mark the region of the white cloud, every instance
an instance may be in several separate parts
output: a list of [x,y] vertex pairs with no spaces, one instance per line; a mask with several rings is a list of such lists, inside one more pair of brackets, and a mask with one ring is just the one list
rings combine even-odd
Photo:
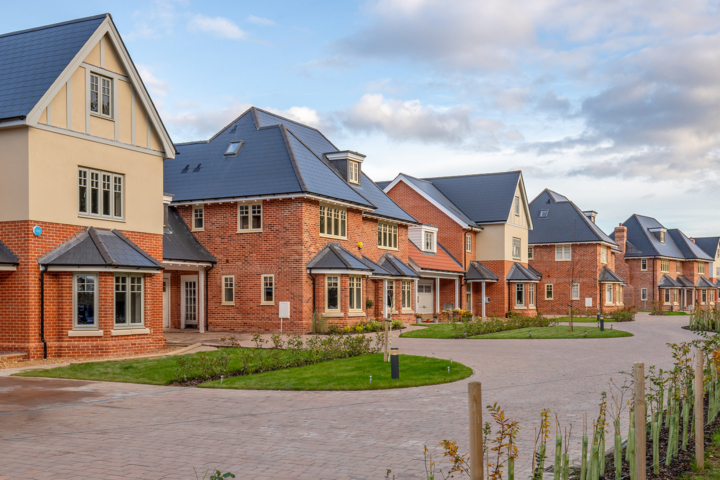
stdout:
[[138,72],[150,94],[153,97],[158,97],[162,98],[166,97],[170,88],[168,83],[156,77],[152,72],[149,66],[142,64],[136,64]]
[[198,31],[210,34],[218,38],[238,40],[247,38],[247,34],[242,30],[232,21],[223,17],[209,17],[199,14],[192,16],[188,23],[188,29],[191,31]]
[[144,38],[158,38],[164,36],[172,35],[176,19],[178,15],[176,11],[177,6],[187,4],[187,0],[154,0],[147,8],[134,12],[132,16],[135,21],[133,30],[122,37],[129,41]]
[[252,15],[249,15],[247,19],[249,22],[260,26],[274,26],[277,24],[272,20]]
[[172,112],[161,112],[162,117],[175,142],[181,142],[208,139],[248,109],[251,105],[247,103],[236,101],[226,101],[229,106],[216,109],[209,108],[203,109],[199,108],[195,102],[175,106],[182,108],[178,111]]
[[265,108],[267,110],[289,119],[299,122],[312,127],[320,129],[323,125],[319,113],[314,109],[307,107],[300,107],[294,106],[286,110],[282,110],[273,108]]

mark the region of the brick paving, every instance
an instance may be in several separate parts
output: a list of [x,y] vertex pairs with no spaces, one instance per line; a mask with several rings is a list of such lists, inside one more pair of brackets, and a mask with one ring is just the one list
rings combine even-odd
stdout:
[[639,313],[637,322],[613,326],[636,334],[630,338],[574,340],[496,340],[474,341],[417,339],[392,339],[403,353],[451,358],[472,367],[475,373],[470,379],[447,385],[372,392],[314,392],[226,391],[96,382],[0,377],[0,479],[195,479],[194,467],[200,472],[213,467],[233,472],[240,478],[265,479],[383,479],[388,467],[401,479],[423,479],[422,444],[432,445],[439,457],[438,441],[445,439],[458,440],[462,452],[467,449],[467,381],[482,381],[484,404],[499,402],[510,418],[522,422],[518,479],[529,467],[533,433],[541,408],[550,407],[564,426],[574,422],[573,432],[579,433],[583,413],[596,416],[600,393],[617,371],[629,371],[636,360],[667,367],[672,361],[665,343],[691,339],[694,335],[680,328],[688,317],[652,317]]

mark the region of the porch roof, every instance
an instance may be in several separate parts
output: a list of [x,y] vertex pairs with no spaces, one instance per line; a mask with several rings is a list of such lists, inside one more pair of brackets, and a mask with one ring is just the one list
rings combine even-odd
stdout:
[[7,265],[18,265],[19,261],[18,257],[11,251],[9,247],[5,246],[0,240],[0,264]]
[[[672,279],[668,274],[663,275],[658,283],[658,288],[680,288],[684,286],[681,283],[677,281]],[[681,278],[682,277],[678,277],[678,281]]]
[[691,281],[684,276],[680,275],[678,275],[676,279],[676,283],[677,283],[679,287],[692,288],[696,287],[695,286]]
[[507,276],[507,281],[512,282],[518,283],[533,282],[539,282],[541,278],[519,263],[515,262],[512,266]]
[[616,274],[616,273],[606,266],[603,266],[599,275],[598,280],[599,283],[620,283],[625,284],[628,283]]
[[420,268],[424,270],[429,270],[447,272],[456,272],[459,274],[465,273],[462,267],[438,242],[436,253],[422,251],[411,241],[409,241],[409,258]]
[[715,285],[706,278],[704,277],[700,277],[696,285],[696,288],[705,289],[714,289],[718,287]]
[[176,208],[169,206],[167,224],[163,236],[163,257],[165,261],[180,261],[193,262],[216,263],[216,258],[208,251],[203,246],[192,233],[183,220]]
[[371,276],[393,276],[390,272],[371,260],[365,256],[362,256],[361,261],[365,264],[372,269]]
[[367,273],[372,271],[373,269],[364,263],[358,258],[339,244],[335,242],[329,242],[306,266],[312,274],[312,270],[353,270]]
[[477,282],[484,281],[495,282],[499,280],[499,277],[481,263],[477,261],[472,261],[465,275],[466,282]]
[[378,265],[389,272],[395,277],[410,278],[419,278],[419,275],[408,265],[391,253],[386,253],[378,260]]

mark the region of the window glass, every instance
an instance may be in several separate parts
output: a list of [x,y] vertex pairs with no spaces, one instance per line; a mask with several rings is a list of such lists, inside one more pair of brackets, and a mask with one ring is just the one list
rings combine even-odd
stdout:
[[647,270],[647,259],[641,259],[641,270]]
[[110,117],[112,113],[111,103],[112,93],[112,80],[108,78],[95,75],[90,75],[90,111],[105,116]]
[[349,181],[353,183],[359,183],[359,164],[356,162],[351,162],[353,161],[349,162]]
[[362,278],[360,277],[351,276],[349,279],[349,310],[362,310]]
[[520,259],[521,257],[521,242],[520,238],[517,238],[513,237],[512,242],[512,254],[514,259]]
[[548,284],[547,283],[546,288],[545,296],[547,300],[552,300],[553,298],[553,286],[552,284]]
[[238,229],[241,231],[260,231],[262,228],[262,204],[254,204],[250,205],[239,205],[238,210]]
[[319,230],[321,234],[346,238],[346,216],[347,214],[345,210],[324,206],[320,206],[320,221]]
[[262,300],[263,303],[274,303],[274,277],[271,275],[264,275],[262,278],[263,287]]
[[528,249],[528,258],[529,260],[533,260],[534,258],[534,248],[531,246],[529,246]]
[[378,223],[378,246],[388,248],[397,248],[398,226],[390,224]]
[[102,174],[102,214],[108,217],[111,213],[111,209],[110,211],[112,201],[111,200],[111,175],[107,174]]
[[110,79],[105,78],[101,78],[102,82],[102,114],[106,116],[111,116],[111,83]]
[[87,213],[88,210],[87,205],[87,171],[83,170],[79,170],[79,212],[83,213]]
[[606,287],[606,303],[611,304],[613,303],[613,285],[611,284],[607,284]]
[[671,298],[670,291],[669,289],[664,289],[664,302],[667,304],[669,304],[671,300],[669,299]]
[[472,252],[472,236],[468,234],[467,236],[466,234],[466,252]]
[[535,306],[535,284],[533,283],[529,283],[528,286],[528,305],[531,306]]
[[95,214],[99,214],[99,206],[100,202],[99,191],[99,173],[95,172],[91,172],[90,175],[91,179],[90,184],[90,204],[91,206],[90,213]]
[[204,207],[200,206],[198,207],[194,207],[193,222],[193,229],[200,230],[204,229]]
[[114,176],[114,201],[113,199],[114,207],[114,217],[122,217],[122,183],[123,179],[119,176]]
[[407,280],[402,280],[402,309],[408,309],[412,308],[411,301],[411,281]]
[[665,233],[664,231],[660,231],[660,241],[661,243],[665,243]]
[[548,214],[548,210],[541,210],[540,213],[539,217],[542,218],[547,218]]
[[601,263],[607,263],[607,247],[603,246],[601,246]]
[[524,284],[519,283],[517,284],[516,285],[516,306],[524,306]]
[[223,303],[228,304],[234,304],[234,276],[223,276]]
[[665,259],[661,259],[661,272],[665,272],[665,273],[669,272],[669,260]]
[[115,277],[115,325],[123,325],[127,324],[127,305],[128,301],[127,292],[127,277]]
[[387,284],[387,307],[391,308],[389,309],[393,311],[395,307],[394,302],[394,281],[390,280],[389,280]]
[[707,290],[702,290],[702,303],[707,303]]
[[434,233],[432,232],[425,232],[424,237],[424,246],[425,251],[434,251]]
[[698,262],[698,273],[701,275],[705,274],[705,263],[700,262],[699,264]]
[[519,216],[520,214],[520,199],[517,195],[514,200],[514,207],[515,215]]
[[82,327],[96,326],[96,305],[95,298],[97,279],[97,275],[76,275],[76,325]]
[[571,246],[569,245],[560,245],[556,246],[556,260],[571,260]]
[[326,281],[327,283],[326,289],[327,303],[327,310],[339,310],[339,277],[335,276],[328,276]]
[[646,288],[642,288],[641,291],[641,300],[647,300],[647,290]]
[[225,153],[225,155],[233,155],[237,153],[241,142],[231,142],[228,147],[228,148]]
[[95,215],[101,217],[109,217],[122,218],[122,182],[123,176],[121,175],[84,168],[80,168],[78,175],[78,197],[79,201],[78,206],[78,212],[87,215]]
[[572,287],[572,299],[574,300],[578,300],[580,297],[580,285],[578,284],[573,284]]
[[95,75],[90,75],[90,85],[91,89],[90,100],[90,108],[92,112],[99,113],[99,78]]
[[132,276],[130,279],[130,324],[142,324],[142,301],[143,279],[142,277]]
[[135,275],[127,275],[125,276],[116,276],[114,280],[115,284],[114,311],[114,322],[116,326],[139,325],[143,324],[143,277]]

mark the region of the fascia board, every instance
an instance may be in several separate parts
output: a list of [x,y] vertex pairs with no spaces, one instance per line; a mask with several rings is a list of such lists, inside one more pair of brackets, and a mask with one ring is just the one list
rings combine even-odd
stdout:
[[530,212],[529,207],[529,202],[526,191],[524,183],[524,179],[521,171],[520,173],[517,186],[519,186],[524,200],[524,208],[528,222],[528,230],[533,230],[534,226]]
[[398,175],[384,190],[386,194],[401,181],[420,195],[434,206],[440,210],[457,223],[464,229],[468,229],[469,225],[454,214],[420,189],[415,186],[412,182],[406,181],[402,175]]

